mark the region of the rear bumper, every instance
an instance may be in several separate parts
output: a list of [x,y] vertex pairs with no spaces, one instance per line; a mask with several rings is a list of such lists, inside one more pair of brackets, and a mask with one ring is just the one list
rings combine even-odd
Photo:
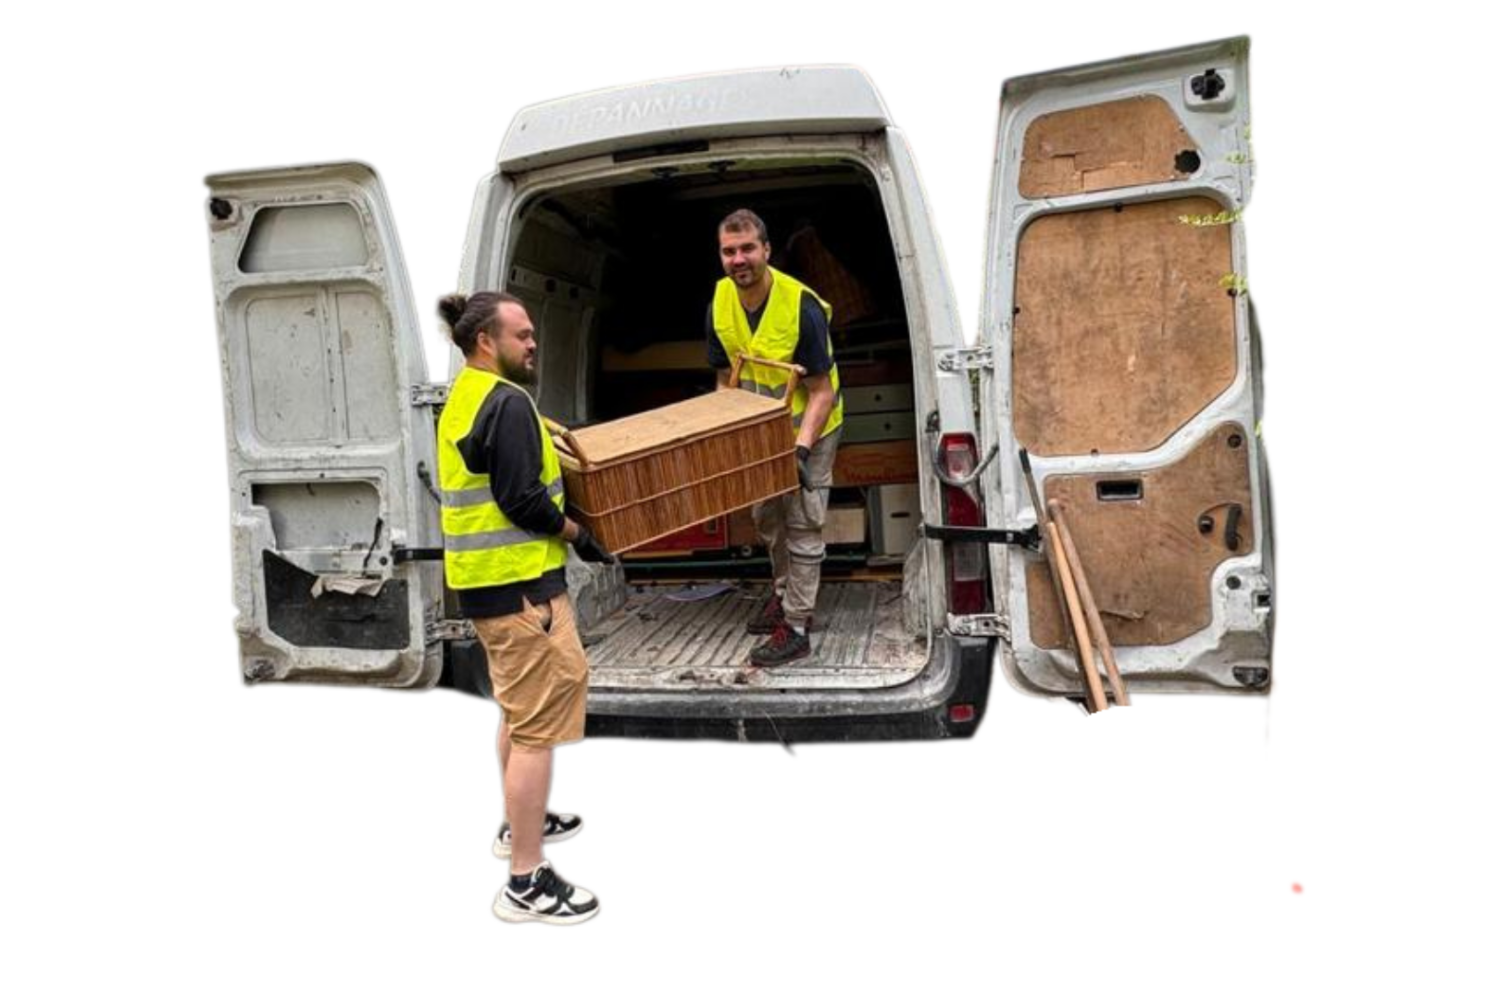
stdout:
[[[895,687],[868,691],[804,692],[674,692],[668,693],[593,691],[589,695],[587,735],[784,742],[842,742],[960,737],[973,735],[983,717],[990,688],[995,639],[935,635],[933,656],[926,670],[912,681]],[[490,698],[490,685],[482,647],[471,639],[445,642],[443,675],[438,685]]]

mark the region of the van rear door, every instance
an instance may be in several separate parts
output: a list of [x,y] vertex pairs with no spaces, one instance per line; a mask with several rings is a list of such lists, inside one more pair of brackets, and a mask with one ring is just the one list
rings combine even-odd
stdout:
[[[992,349],[981,402],[987,432],[1000,449],[1000,475],[985,480],[991,520],[1008,526],[1034,523],[1036,515],[1020,470],[1018,449],[1028,449],[1044,501],[1060,500],[1127,683],[1142,689],[1259,691],[1269,686],[1272,595],[1270,505],[1259,430],[1258,348],[1249,301],[1242,213],[1251,189],[1247,37],[1008,80],[1003,88],[993,183],[982,337]],[[1012,643],[1006,664],[1017,683],[1044,693],[1077,694],[1080,681],[1045,564],[1038,554],[996,547],[991,561],[997,606],[1008,610]]]
[[427,644],[426,624],[441,617],[441,567],[412,558],[439,545],[438,502],[429,490],[435,467],[430,413],[413,409],[426,378],[425,361],[391,214],[376,173],[361,164],[343,163],[210,176],[207,209],[225,400],[237,629],[247,680],[321,679],[398,686],[431,684],[441,669],[441,647]]

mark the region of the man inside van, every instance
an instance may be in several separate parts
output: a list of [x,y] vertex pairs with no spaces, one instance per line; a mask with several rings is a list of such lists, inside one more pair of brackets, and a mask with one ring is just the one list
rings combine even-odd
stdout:
[[[746,630],[769,637],[751,651],[751,663],[760,667],[776,666],[811,655],[809,635],[825,549],[822,535],[834,462],[843,419],[838,370],[833,359],[829,304],[794,278],[769,266],[770,244],[765,222],[751,210],[740,209],[727,216],[718,226],[720,261],[726,276],[718,282],[707,320],[708,360],[717,371],[718,389],[728,389],[733,357],[738,355],[801,366],[806,373],[797,384],[791,403],[800,491],[774,498],[752,508],[758,533],[770,551],[774,580],[771,597]],[[787,369],[747,361],[741,366],[739,388],[783,399],[790,376]]]
[[521,301],[503,292],[443,297],[438,308],[467,364],[454,379],[437,428],[446,581],[485,649],[492,688],[503,714],[498,743],[507,818],[495,843],[495,854],[510,857],[510,880],[496,897],[493,910],[502,920],[578,923],[598,914],[595,895],[562,879],[543,857],[543,843],[572,837],[583,822],[576,816],[546,812],[553,747],[584,738],[588,667],[566,588],[567,545],[586,561],[611,562],[615,559],[585,528],[565,516],[562,470],[545,425],[522,384],[534,381],[536,343],[533,326]]

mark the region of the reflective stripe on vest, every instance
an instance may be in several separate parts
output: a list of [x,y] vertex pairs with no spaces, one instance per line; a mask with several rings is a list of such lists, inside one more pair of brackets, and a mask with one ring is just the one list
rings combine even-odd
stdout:
[[[481,405],[499,382],[518,388],[496,374],[465,366],[454,379],[438,425],[438,459],[444,541],[444,565],[448,586],[456,591],[530,581],[566,564],[567,544],[559,537],[538,535],[512,524],[494,500],[489,475],[472,473],[465,464],[456,444],[469,434]],[[565,500],[560,463],[542,421],[529,397],[521,390],[536,415],[542,455],[541,482],[560,511]]]
[[[806,291],[813,295],[827,318],[831,320],[831,307],[814,292],[795,279],[773,268],[768,268],[772,286],[757,328],[752,335],[745,310],[740,303],[735,285],[726,275],[716,286],[713,307],[714,329],[731,363],[738,353],[785,363],[793,361],[800,333],[802,292]],[[775,398],[783,398],[790,374],[781,369],[754,365],[747,362],[740,371],[740,388]],[[825,436],[842,426],[843,404],[837,365],[833,364],[828,374],[834,394],[834,403],[820,436]],[[790,405],[794,425],[800,428],[808,397],[806,386],[800,380]],[[826,346],[829,358],[834,358],[830,332]]]
[[[486,486],[468,489],[443,491],[441,501],[444,506],[451,507],[457,507],[468,506],[483,503],[491,499],[492,495],[490,488]],[[564,486],[561,477],[548,486],[548,496],[554,498],[563,495]]]

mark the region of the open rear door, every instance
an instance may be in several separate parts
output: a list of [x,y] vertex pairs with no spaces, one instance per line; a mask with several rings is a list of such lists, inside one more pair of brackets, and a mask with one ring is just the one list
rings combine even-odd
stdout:
[[[1123,674],[1133,688],[1264,691],[1270,682],[1271,615],[1270,504],[1259,433],[1258,350],[1249,304],[1242,211],[1251,191],[1247,38],[1236,39],[1009,80],[1002,92],[983,327],[993,358],[982,399],[987,427],[1000,447],[1000,476],[986,481],[992,520],[1020,526],[1037,520],[1018,462],[1018,448],[1028,449],[1044,501],[1061,501]],[[1018,684],[1049,693],[1078,693],[1080,681],[1045,563],[1039,555],[1012,549],[993,555],[997,606],[1008,609],[1013,650],[1007,665]]]
[[425,363],[393,222],[379,181],[370,167],[348,163],[211,176],[207,206],[226,408],[237,628],[246,679],[314,679],[405,686],[433,683],[441,670],[441,647],[426,642],[426,624],[437,619],[442,597],[441,564],[410,560],[415,550],[438,545],[438,504],[424,484],[436,470],[430,412],[414,408],[414,387],[425,383]]

